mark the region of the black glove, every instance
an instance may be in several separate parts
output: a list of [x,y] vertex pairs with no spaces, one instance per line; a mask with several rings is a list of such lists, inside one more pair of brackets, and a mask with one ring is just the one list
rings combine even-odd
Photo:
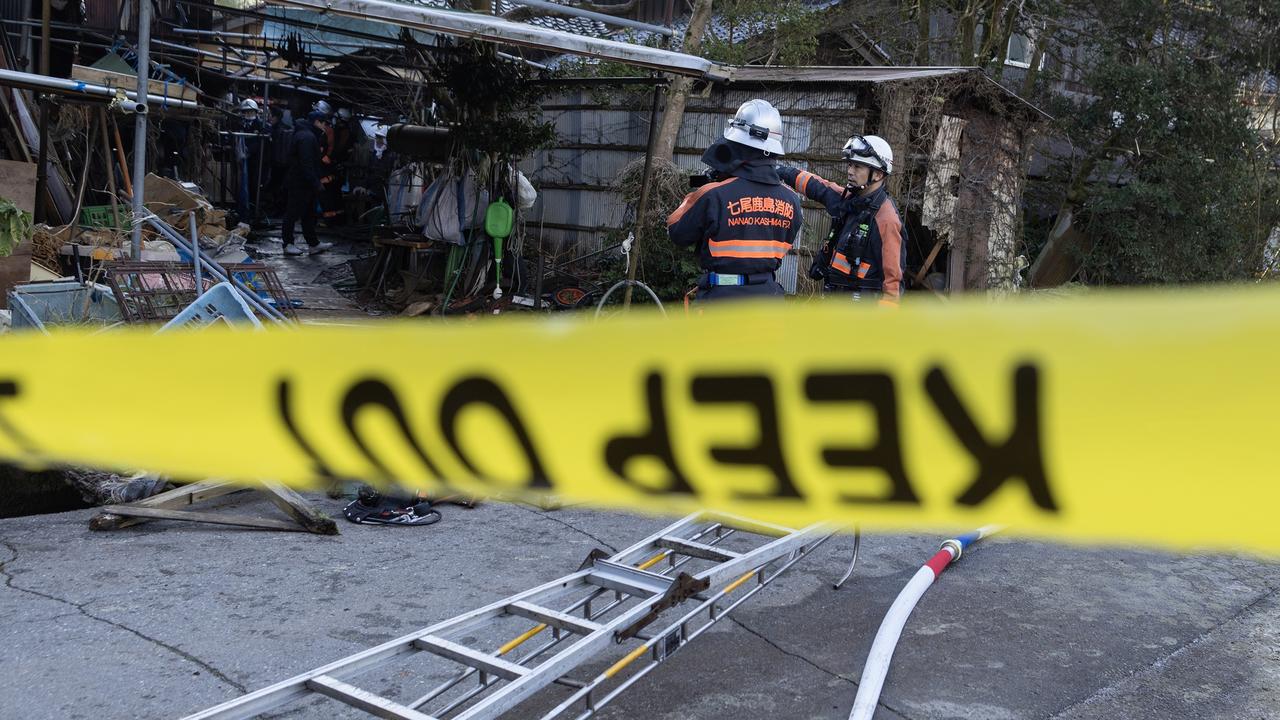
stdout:
[[814,257],[808,271],[809,278],[815,280],[824,280],[831,260],[831,246],[828,244],[824,244]]

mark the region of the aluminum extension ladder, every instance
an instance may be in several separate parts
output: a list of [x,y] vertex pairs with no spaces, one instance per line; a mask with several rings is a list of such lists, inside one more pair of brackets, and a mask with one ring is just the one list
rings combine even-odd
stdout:
[[[801,530],[719,514],[696,513],[613,555],[595,549],[577,572],[189,716],[185,720],[249,718],[309,696],[322,695],[377,717],[420,720],[476,720],[496,718],[520,706],[520,717],[559,718],[578,707],[577,719],[590,717],[689,641],[693,640],[830,537],[835,527],[821,523]],[[391,699],[352,684],[354,678],[395,661],[406,664],[424,654],[446,666],[435,672],[432,689],[413,699]],[[624,644],[632,648],[605,669],[587,678],[569,676],[590,663],[609,662]],[[556,697],[541,692],[554,683],[573,692],[551,710],[544,710]],[[618,676],[646,654],[649,661],[624,679]],[[666,614],[690,599],[692,609]],[[757,582],[735,594],[754,577]]]

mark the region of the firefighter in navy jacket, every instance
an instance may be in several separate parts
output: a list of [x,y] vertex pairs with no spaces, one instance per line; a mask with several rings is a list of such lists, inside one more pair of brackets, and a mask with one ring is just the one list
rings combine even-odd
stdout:
[[668,235],[675,245],[696,246],[703,274],[698,281],[698,299],[720,299],[753,296],[782,296],[784,292],[775,275],[801,228],[801,197],[780,182],[774,158],[782,155],[782,125],[779,113],[767,101],[756,99],[743,104],[724,132],[724,138],[710,145],[701,159],[710,169],[707,182],[689,194],[668,218]]
[[823,280],[825,291],[852,292],[856,300],[868,293],[879,293],[881,305],[897,305],[902,293],[906,251],[903,224],[894,202],[887,194],[884,183],[892,168],[893,158],[890,146],[880,137],[854,135],[844,146],[843,157],[849,163],[847,185],[842,186],[796,168],[779,168],[779,178],[811,199],[824,205],[832,217],[832,233],[815,258],[810,270],[810,277]]

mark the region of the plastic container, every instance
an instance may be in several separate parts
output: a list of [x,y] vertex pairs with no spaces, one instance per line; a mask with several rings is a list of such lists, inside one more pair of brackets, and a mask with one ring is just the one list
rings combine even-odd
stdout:
[[119,225],[113,225],[114,221],[111,205],[91,206],[82,207],[80,215],[80,226],[91,228],[112,228],[122,230],[128,227],[131,219],[130,206],[123,204],[115,204],[119,217]]

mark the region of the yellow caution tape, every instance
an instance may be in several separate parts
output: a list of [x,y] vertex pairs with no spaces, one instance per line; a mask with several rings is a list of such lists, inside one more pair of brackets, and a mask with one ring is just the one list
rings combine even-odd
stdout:
[[154,335],[140,331],[5,338],[0,357],[0,456],[35,464],[70,463],[121,469],[143,468],[181,478],[273,479],[314,488],[328,478],[356,478],[422,487],[440,481],[468,492],[542,493],[619,508],[663,512],[710,508],[797,526],[816,520],[852,521],[878,528],[969,528],[996,520],[1038,537],[1280,552],[1280,481],[1275,468],[1280,402],[1280,291],[1243,289],[1003,302],[908,303],[897,313],[835,303],[816,306],[711,306],[703,318],[638,317],[594,323],[580,317],[523,318],[464,325],[389,324],[258,333],[211,331]]

